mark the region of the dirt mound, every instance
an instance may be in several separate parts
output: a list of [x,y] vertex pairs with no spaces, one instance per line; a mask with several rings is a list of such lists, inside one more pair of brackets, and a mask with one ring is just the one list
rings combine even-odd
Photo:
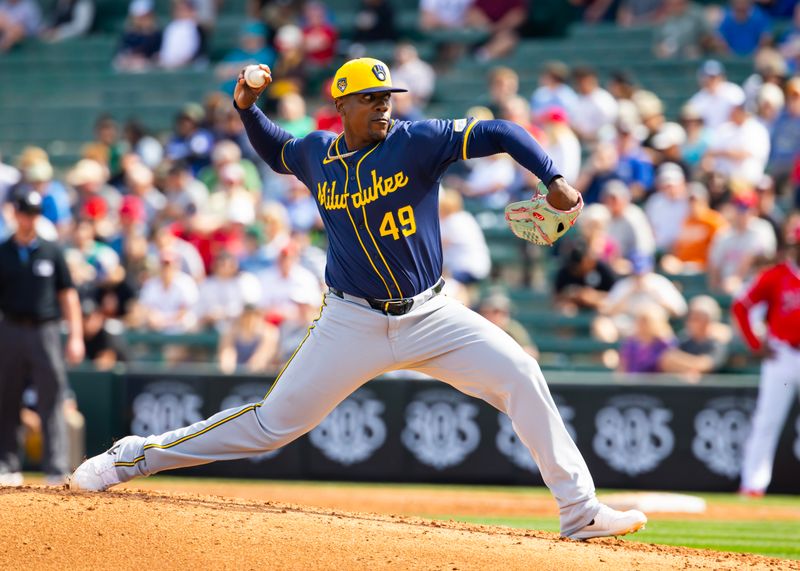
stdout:
[[484,569],[556,569],[560,570],[607,569],[782,569],[794,563],[750,555],[720,553],[633,543],[610,539],[579,543],[559,539],[555,534],[498,527],[431,521],[409,517],[347,512],[262,501],[133,490],[95,494],[77,494],[57,489],[27,487],[0,489],[0,569],[204,569],[213,568],[258,569],[428,569],[447,570]]

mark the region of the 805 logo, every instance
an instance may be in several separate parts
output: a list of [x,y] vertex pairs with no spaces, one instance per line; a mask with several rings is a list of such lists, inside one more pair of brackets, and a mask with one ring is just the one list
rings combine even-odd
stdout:
[[615,470],[633,476],[654,470],[662,460],[670,455],[674,447],[674,435],[669,425],[673,415],[671,411],[663,407],[658,399],[644,395],[630,395],[611,398],[605,407],[599,410],[595,418],[597,432],[593,439],[593,448],[596,454],[605,460]]
[[743,450],[751,428],[750,420],[755,406],[755,400],[751,398],[721,397],[709,401],[704,409],[699,412],[695,418],[695,436],[692,442],[692,451],[696,458],[702,462],[713,472],[731,479],[738,478],[741,471]]
[[[229,395],[224,398],[220,404],[221,410],[236,408],[253,403],[261,402],[268,389],[263,383],[253,382],[240,384],[234,387]],[[270,451],[246,458],[251,462],[258,463],[276,456],[280,453],[280,448],[276,450]]]
[[385,423],[381,416],[385,408],[384,404],[376,398],[370,389],[360,389],[337,406],[309,435],[311,443],[329,459],[344,465],[349,465],[366,460],[385,442],[387,431]]
[[132,404],[133,418],[131,425],[132,435],[145,436],[162,433],[192,424],[205,418],[201,411],[203,400],[201,396],[195,393],[189,384],[176,381],[161,381],[147,384],[141,393],[135,397]]
[[[509,459],[515,466],[538,474],[539,470],[529,450],[519,438],[514,429],[510,419],[505,413],[498,413],[498,421],[500,428],[495,440],[499,451]],[[577,433],[571,422],[575,417],[574,407],[568,406],[558,395],[553,395],[554,400],[568,432],[573,441],[577,442]]]
[[468,401],[468,398],[456,392],[443,389],[431,389],[416,394],[414,399],[406,408],[406,424],[400,437],[404,445],[421,463],[439,470],[454,466],[462,462],[480,444],[480,429],[475,419],[478,413],[478,406]]

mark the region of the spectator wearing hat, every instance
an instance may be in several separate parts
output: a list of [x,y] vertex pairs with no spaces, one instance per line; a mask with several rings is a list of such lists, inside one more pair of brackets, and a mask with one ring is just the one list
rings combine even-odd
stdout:
[[[800,154],[800,77],[794,77],[787,82],[785,90],[785,107],[774,123],[772,127],[770,153],[768,163],[769,173],[774,176],[778,185],[782,186],[792,171],[796,160]],[[800,199],[795,203],[800,205]]]
[[715,299],[707,295],[702,295],[691,298],[684,328],[680,335],[676,346],[666,351],[661,357],[659,363],[660,371],[684,375],[689,381],[697,382],[702,375],[718,371],[725,363],[728,356],[728,343],[731,337],[731,328],[721,322],[721,309]]
[[655,30],[654,41],[654,52],[658,58],[697,58],[710,48],[712,44],[712,35],[711,30],[702,8],[689,0],[666,0],[664,4],[665,18]]
[[72,217],[70,198],[68,191],[60,181],[54,179],[53,169],[47,158],[43,160],[38,160],[26,166],[22,174],[22,180],[28,189],[37,191],[43,198],[42,209],[42,216],[54,224],[58,231],[58,235],[63,238],[67,236],[72,227],[73,215]]
[[731,111],[735,106],[743,104],[745,97],[742,88],[735,84],[726,80],[724,67],[718,60],[707,60],[702,65],[698,73],[698,78],[701,88],[687,103],[700,115],[706,128],[712,131],[725,122],[729,120]]
[[530,355],[538,359],[539,355],[538,349],[523,325],[516,320],[511,316],[512,308],[511,302],[507,295],[501,292],[496,291],[491,293],[482,300],[479,305],[478,310],[480,314],[507,334],[513,339]]
[[162,32],[158,25],[152,0],[133,0],[129,6],[126,25],[113,61],[114,68],[120,71],[135,72],[147,70],[154,65],[162,43]]
[[577,98],[575,105],[570,117],[572,126],[582,140],[591,141],[595,140],[603,127],[613,125],[618,115],[618,104],[611,94],[600,86],[598,80],[596,72],[592,69],[587,67],[580,67],[573,70],[573,77]]
[[138,299],[138,306],[134,313],[134,322],[150,330],[168,334],[179,334],[193,330],[197,323],[196,308],[198,297],[198,289],[195,280],[188,274],[181,271],[179,267],[180,261],[177,255],[169,250],[163,250],[159,256],[159,267],[144,283]]
[[675,344],[674,334],[668,320],[668,314],[660,305],[653,303],[640,305],[633,313],[633,322],[631,333],[624,338],[620,346],[619,363],[616,370],[626,373],[656,373],[662,371],[660,364],[663,357]]
[[278,28],[275,36],[274,43],[278,56],[272,75],[277,79],[272,82],[266,94],[270,99],[278,99],[288,93],[300,93],[304,91],[308,70],[304,48],[304,39],[302,30],[296,25],[288,23]]
[[233,374],[238,369],[252,373],[263,373],[267,371],[278,349],[279,331],[277,327],[265,321],[263,314],[256,305],[246,304],[241,312],[234,321],[232,327],[228,328],[220,337],[218,349],[218,363],[222,372],[226,374]]
[[641,140],[641,130],[636,122],[629,118],[619,117],[616,123],[617,134],[616,143],[618,157],[618,164],[616,170],[617,177],[628,185],[634,197],[644,197],[653,185],[654,172],[652,159],[643,148]]
[[172,19],[164,28],[161,44],[157,59],[158,65],[164,69],[173,70],[185,67],[199,62],[203,54],[203,33],[198,22],[194,0],[172,0]]
[[754,5],[752,0],[730,0],[729,7],[725,9],[724,14],[717,31],[720,39],[720,47],[739,56],[749,56],[760,47],[769,44],[772,40],[772,24],[769,16],[762,11],[760,7]]
[[715,292],[732,295],[737,293],[745,282],[750,278],[761,262],[773,259],[776,253],[777,245],[776,236],[770,224],[757,216],[757,196],[753,190],[745,187],[731,201],[732,210],[730,226],[717,234],[712,242],[708,262],[708,277],[709,287]]
[[689,204],[686,181],[684,173],[680,166],[674,163],[664,163],[658,169],[656,178],[655,191],[648,199],[645,205],[645,212],[653,230],[657,250],[663,252],[669,251],[680,234],[682,226],[689,213]]
[[684,162],[692,169],[698,168],[707,150],[710,137],[710,132],[705,128],[702,116],[695,108],[688,104],[682,107],[680,114],[680,122],[685,131],[685,140],[681,147],[681,156]]
[[717,172],[728,178],[740,179],[754,185],[763,177],[769,156],[770,136],[766,128],[746,110],[743,98],[731,110],[729,120],[716,127],[712,133],[706,157],[707,170]]
[[608,342],[616,342],[621,337],[633,335],[636,317],[643,308],[649,308],[654,304],[666,312],[669,318],[681,317],[687,312],[687,306],[684,297],[676,287],[668,278],[653,271],[653,261],[651,256],[636,254],[631,258],[632,274],[615,282],[600,307],[600,314],[592,325],[593,334],[599,339]]
[[491,268],[490,252],[481,229],[473,215],[463,209],[463,200],[461,194],[454,190],[444,190],[440,193],[439,208],[439,213],[441,232],[443,262],[444,266],[455,279],[464,284],[470,284],[480,281],[488,276]]
[[215,75],[222,84],[221,88],[227,93],[232,93],[239,73],[245,66],[252,64],[265,64],[273,67],[276,57],[275,51],[266,44],[268,32],[267,28],[263,23],[251,20],[244,23],[239,34],[239,46],[226,54],[215,68]]
[[683,153],[683,147],[686,142],[686,132],[680,124],[672,122],[665,122],[658,131],[654,135],[651,140],[651,145],[653,153],[653,162],[656,168],[662,164],[667,163],[674,163],[681,167],[687,180],[692,179],[692,170],[689,164],[684,160]]
[[[97,239],[92,218],[87,216],[78,221],[73,234],[71,247],[80,252],[87,264],[94,268],[96,276],[94,281],[96,285],[107,285],[119,283],[124,277],[124,271],[121,266],[119,256],[111,247]],[[95,204],[96,211],[87,211],[86,214],[91,214],[97,217],[104,216],[106,205],[99,199]]]
[[395,20],[395,12],[390,0],[361,0],[354,19],[354,26],[353,41],[359,43],[382,41],[395,41],[398,36]]
[[118,220],[117,231],[107,242],[110,247],[116,252],[125,267],[126,255],[132,242],[137,238],[147,236],[147,216],[144,203],[139,196],[128,195],[123,197],[121,206],[118,213]]
[[755,117],[767,130],[771,134],[774,126],[784,107],[785,103],[785,96],[782,88],[772,83],[766,83],[759,88],[755,98]]
[[205,211],[209,196],[208,187],[192,176],[190,166],[184,161],[178,161],[168,166],[163,178],[161,184],[166,201],[166,205],[163,212],[163,221],[174,222],[182,220],[190,212]]
[[757,110],[757,98],[760,91],[763,86],[769,84],[782,90],[788,74],[787,63],[778,51],[772,48],[763,48],[755,55],[754,62],[755,71],[743,82],[742,86],[746,96],[747,106],[748,110],[755,113]]
[[[43,467],[48,483],[61,484],[71,468],[68,464],[67,428],[63,413],[63,404],[67,387],[64,357],[70,365],[83,361],[84,350],[80,305],[62,250],[56,243],[42,239],[37,235],[36,220],[41,213],[43,198],[37,191],[27,191],[14,197],[15,234],[0,245],[0,314],[0,390],[3,396],[0,400],[0,484],[22,485],[21,466],[17,446],[17,429],[19,425],[21,400],[24,388],[31,380],[38,393],[38,410],[41,417],[45,443]],[[60,322],[62,317],[66,320],[68,332],[65,351],[62,356]]]
[[607,207],[610,214],[610,218],[607,229],[608,235],[617,244],[621,258],[630,259],[637,253],[652,256],[655,252],[655,242],[653,231],[643,210],[637,205],[632,203],[630,190],[624,183],[618,180],[613,180],[606,183],[601,192],[602,203]]
[[538,78],[538,86],[531,96],[531,111],[537,115],[543,113],[551,108],[559,108],[563,110],[568,118],[577,103],[577,95],[568,82],[570,72],[567,65],[558,61],[552,61],[544,64],[543,69]]
[[561,107],[550,107],[542,112],[538,117],[538,121],[542,128],[545,135],[543,145],[556,166],[567,181],[574,183],[578,179],[580,171],[582,158],[580,141],[569,125],[568,113]]
[[705,271],[711,244],[716,234],[728,224],[722,214],[710,208],[708,190],[699,182],[690,183],[688,190],[689,212],[682,225],[676,239],[668,253],[661,258],[661,266],[666,272],[674,274],[683,274],[696,273]]
[[146,166],[138,160],[125,169],[124,175],[125,187],[127,194],[139,197],[145,209],[145,219],[148,225],[153,223],[160,215],[162,211],[166,208],[167,200],[163,193],[155,187],[154,183],[155,179],[153,172]]
[[41,25],[41,13],[38,5],[35,0],[0,0],[0,54],[7,52],[19,42],[28,37],[35,36],[38,32]]
[[107,210],[115,212],[120,208],[122,196],[115,188],[107,184],[109,174],[107,168],[97,161],[89,158],[80,160],[67,174],[66,182],[75,189],[78,198],[73,205],[73,212],[78,215],[83,211],[86,203],[96,197],[100,197],[106,204]]
[[230,163],[222,167],[218,185],[209,198],[205,213],[212,219],[214,224],[221,226],[232,219],[239,223],[246,225],[252,224],[256,218],[255,201],[253,194],[244,187],[244,170],[239,163]]
[[205,114],[201,106],[197,104],[187,104],[175,118],[174,129],[173,133],[165,146],[165,157],[171,161],[187,161],[192,169],[194,175],[210,163],[210,157],[214,144],[213,134],[202,126]]
[[573,315],[577,309],[597,310],[602,304],[611,288],[616,280],[616,276],[610,265],[603,261],[587,242],[581,240],[570,248],[557,272],[554,285],[554,289],[556,306],[563,312]]

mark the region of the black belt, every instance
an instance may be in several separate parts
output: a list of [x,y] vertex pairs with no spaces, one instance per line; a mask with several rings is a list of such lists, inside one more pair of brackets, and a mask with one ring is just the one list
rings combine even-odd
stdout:
[[54,317],[45,319],[28,316],[15,315],[3,314],[2,320],[16,325],[27,326],[38,326],[53,322],[55,321]]
[[416,296],[408,298],[390,299],[362,298],[348,294],[334,287],[329,287],[330,293],[342,299],[358,302],[364,302],[373,309],[381,312],[386,315],[390,315],[397,316],[406,314],[412,309],[417,301],[423,303],[441,292],[444,286],[444,279],[440,278],[438,282],[431,288]]

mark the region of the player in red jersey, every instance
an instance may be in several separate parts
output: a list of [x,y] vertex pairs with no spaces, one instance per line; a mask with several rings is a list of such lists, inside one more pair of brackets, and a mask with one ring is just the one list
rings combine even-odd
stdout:
[[[760,387],[750,435],[744,453],[740,493],[751,496],[762,496],[770,483],[776,446],[791,405],[800,385],[800,222],[789,232],[787,257],[784,261],[768,268],[758,275],[751,284],[736,300],[732,308],[733,315],[747,343],[755,355],[762,358]],[[766,316],[767,334],[765,339],[759,339],[753,331],[749,316],[749,308],[762,303],[766,304],[767,310]]]

